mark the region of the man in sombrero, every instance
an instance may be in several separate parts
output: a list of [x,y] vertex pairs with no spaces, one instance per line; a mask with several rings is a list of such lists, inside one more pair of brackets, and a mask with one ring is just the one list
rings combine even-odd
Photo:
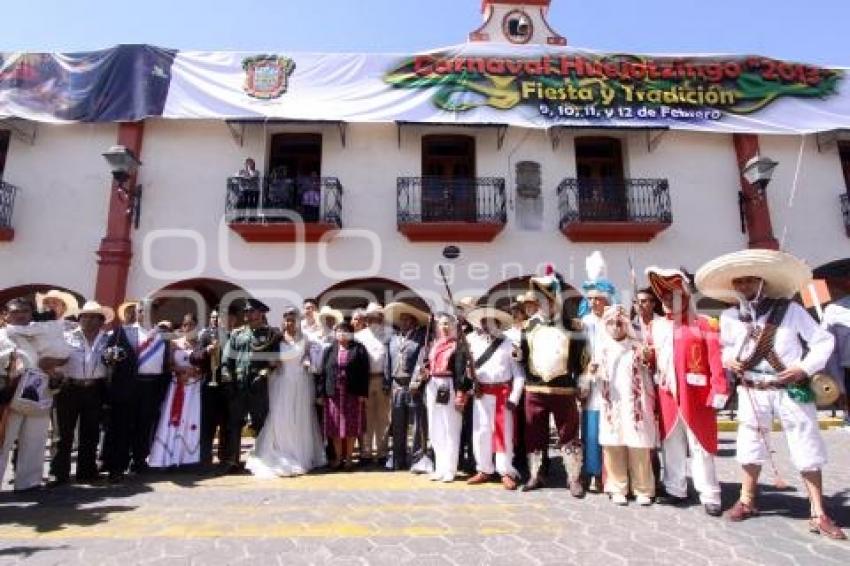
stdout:
[[[387,360],[383,382],[384,390],[391,395],[391,412],[390,435],[392,439],[392,454],[385,467],[395,470],[409,469],[427,458],[426,423],[425,409],[421,393],[416,385],[417,364],[421,362],[423,348],[428,337],[427,325],[430,321],[430,314],[406,303],[396,301],[389,304],[384,308],[384,316],[387,323],[395,327],[397,331],[389,339],[387,347]],[[413,441],[412,450],[408,450],[408,433],[411,429]],[[434,466],[421,462],[426,469]]]
[[660,413],[660,424],[664,462],[664,486],[667,494],[656,499],[659,503],[677,505],[685,503],[687,499],[687,460],[690,453],[693,482],[707,515],[715,516],[721,515],[721,495],[714,459],[718,449],[716,411],[724,407],[728,399],[729,389],[723,369],[717,323],[708,317],[697,315],[693,304],[689,278],[682,270],[651,267],[645,270],[651,287],[662,303],[666,316],[653,324],[653,332]]
[[756,504],[758,480],[762,465],[770,459],[769,435],[774,418],[780,419],[787,440],[792,462],[801,475],[809,495],[811,506],[810,531],[841,541],[847,537],[824,510],[822,491],[822,470],[827,461],[826,448],[819,429],[811,378],[825,366],[834,346],[833,336],[818,324],[800,305],[790,299],[812,276],[811,270],[804,262],[789,254],[774,250],[754,249],[728,254],[712,260],[700,268],[696,275],[696,284],[701,292],[712,298],[736,305],[721,314],[720,329],[724,365],[736,375],[738,382],[738,408],[737,459],[743,468],[742,487],[739,501],[726,513],[730,521],[741,521],[758,515]]
[[476,473],[466,482],[473,485],[488,482],[498,473],[504,489],[517,490],[517,473],[513,466],[514,412],[522,395],[525,378],[523,370],[514,358],[514,348],[512,342],[502,333],[513,325],[511,315],[493,307],[480,307],[466,313],[468,322],[479,331],[472,333],[469,339],[471,354],[474,361],[479,390],[472,405],[472,444],[476,465]]

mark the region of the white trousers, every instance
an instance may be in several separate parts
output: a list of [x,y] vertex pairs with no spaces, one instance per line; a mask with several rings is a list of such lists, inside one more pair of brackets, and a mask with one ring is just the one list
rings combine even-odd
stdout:
[[738,408],[737,461],[743,465],[754,464],[763,465],[768,459],[767,447],[758,431],[759,425],[766,432],[768,444],[774,418],[779,418],[786,437],[792,462],[796,469],[801,472],[821,470],[827,462],[826,447],[819,429],[816,406],[812,403],[804,404],[795,402],[784,389],[768,390],[757,390],[738,387]]
[[[426,389],[426,406],[427,410],[429,438],[434,451],[435,459],[435,474],[452,477],[456,476],[458,463],[462,422],[462,414],[455,406],[454,389],[452,380],[432,378],[428,381]],[[437,390],[441,385],[450,387],[450,394],[449,403],[444,405],[436,403]]]
[[495,453],[495,467],[494,458],[493,434],[495,427],[497,396],[484,394],[479,398],[475,398],[473,406],[472,441],[473,453],[475,458],[477,471],[487,474],[492,474],[496,472],[503,476],[507,475],[516,478],[517,474],[512,465],[513,453],[513,413],[505,407],[504,412],[504,438],[505,451]]
[[664,485],[668,494],[675,497],[687,497],[687,463],[689,450],[691,457],[691,473],[694,485],[699,494],[701,503],[706,504],[720,504],[720,487],[715,468],[714,457],[703,448],[695,436],[680,416],[669,437],[664,440],[662,445],[664,460]]
[[0,483],[4,480],[5,473],[15,441],[18,440],[18,452],[15,470],[15,490],[23,490],[41,485],[43,476],[46,443],[50,419],[49,415],[39,416],[25,416],[10,409],[5,436],[0,454]]

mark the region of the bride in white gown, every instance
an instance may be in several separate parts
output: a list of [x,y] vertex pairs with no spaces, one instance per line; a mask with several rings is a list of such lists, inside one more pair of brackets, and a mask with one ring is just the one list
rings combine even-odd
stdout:
[[312,469],[327,464],[315,406],[315,381],[309,367],[317,367],[321,346],[302,335],[299,328],[297,311],[291,309],[284,313],[283,326],[283,339],[281,343],[281,364],[269,377],[269,414],[257,439],[254,450],[247,462],[246,467],[253,475],[263,478],[304,475]]

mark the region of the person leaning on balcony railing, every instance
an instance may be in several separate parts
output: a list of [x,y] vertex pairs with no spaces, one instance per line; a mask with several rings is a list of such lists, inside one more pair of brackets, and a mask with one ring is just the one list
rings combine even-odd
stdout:
[[304,222],[318,222],[319,220],[321,201],[321,194],[320,179],[317,172],[313,171],[308,178],[305,179],[303,183],[299,183],[301,185],[301,211]]
[[241,209],[257,207],[259,194],[259,181],[260,175],[256,168],[255,162],[253,158],[246,158],[243,168],[239,170],[235,176],[238,182],[239,192],[237,196],[237,208]]

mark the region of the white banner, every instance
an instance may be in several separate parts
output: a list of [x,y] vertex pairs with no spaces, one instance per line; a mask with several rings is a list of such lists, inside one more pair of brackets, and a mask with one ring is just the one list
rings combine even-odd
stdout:
[[349,54],[213,52],[180,52],[149,46],[121,46],[105,51],[76,54],[0,53],[0,117],[11,116],[40,121],[123,121],[155,116],[178,119],[253,119],[328,120],[354,122],[432,122],[474,124],[486,123],[545,129],[553,126],[667,128],[713,132],[804,133],[850,128],[850,94],[843,69],[831,69],[755,56],[721,55],[648,55],[608,54],[566,47],[501,46],[471,43],[418,54]]

